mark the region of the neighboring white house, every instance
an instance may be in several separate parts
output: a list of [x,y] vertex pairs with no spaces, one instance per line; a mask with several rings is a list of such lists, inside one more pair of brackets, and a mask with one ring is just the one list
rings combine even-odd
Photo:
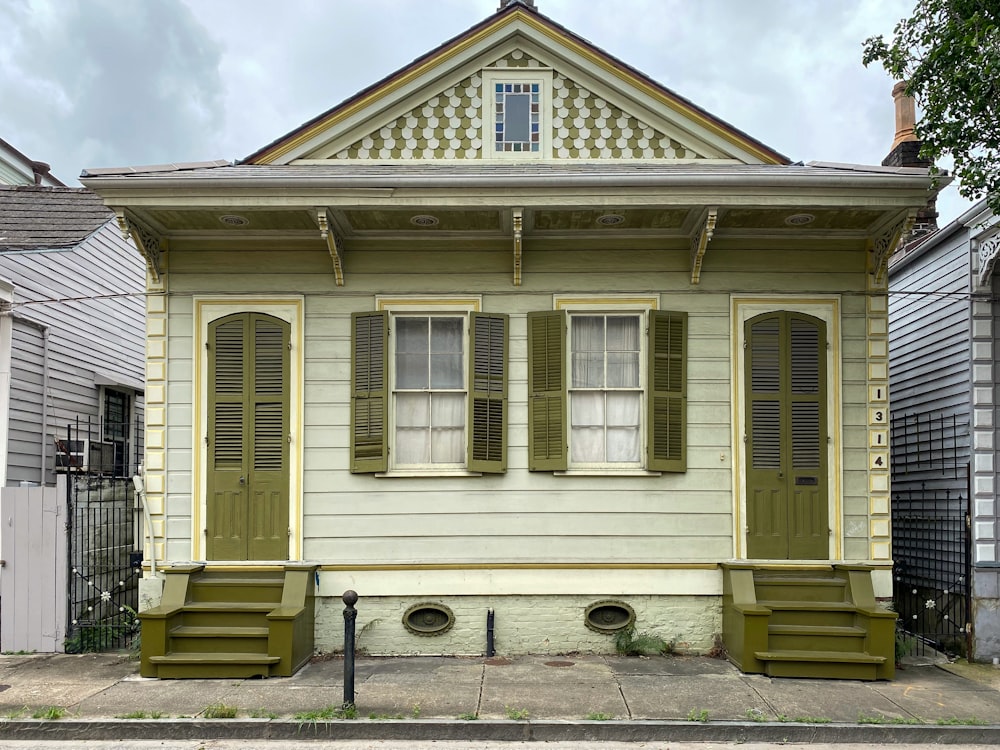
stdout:
[[50,168],[48,164],[30,159],[4,140],[0,138],[0,184],[16,185],[21,184],[32,184],[56,187],[66,187],[63,183],[49,173]]
[[144,263],[132,245],[123,238],[112,213],[97,195],[80,187],[22,185],[0,185],[0,415],[0,486],[51,482],[56,465],[57,442],[70,438],[68,426],[81,437],[112,445],[116,465],[122,471],[139,460],[135,444],[135,426],[143,398],[144,314]]

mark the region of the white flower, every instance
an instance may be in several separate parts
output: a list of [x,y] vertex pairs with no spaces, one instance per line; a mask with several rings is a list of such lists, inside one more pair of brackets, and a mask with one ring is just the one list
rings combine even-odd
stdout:
[[932,599],[928,599],[925,603],[925,608],[928,609],[934,609],[935,607],[935,601]]
[[100,597],[102,602],[106,602],[110,601],[111,597],[111,593],[108,591],[103,591]]

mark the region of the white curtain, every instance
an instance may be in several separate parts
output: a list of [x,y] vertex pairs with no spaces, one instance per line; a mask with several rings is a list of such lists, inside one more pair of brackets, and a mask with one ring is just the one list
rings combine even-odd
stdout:
[[575,463],[638,463],[641,459],[640,423],[641,395],[639,391],[616,391],[603,389],[639,388],[640,320],[636,315],[618,316],[572,316],[571,354],[572,385],[575,390],[571,394],[571,461]]
[[465,408],[466,394],[462,392],[436,392],[440,390],[462,389],[464,385],[463,319],[455,317],[399,316],[395,320],[396,399],[395,404],[396,439],[395,444],[395,465],[459,464],[465,461]]

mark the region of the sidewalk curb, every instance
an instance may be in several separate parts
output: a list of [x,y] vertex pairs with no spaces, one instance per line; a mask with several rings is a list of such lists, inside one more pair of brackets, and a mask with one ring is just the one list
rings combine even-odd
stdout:
[[103,740],[200,739],[236,739],[291,740],[299,739],[372,740],[548,741],[652,742],[656,741],[790,743],[935,744],[967,744],[1000,745],[1000,726],[881,725],[834,723],[827,724],[661,721],[616,721],[402,720],[346,720],[311,722],[263,719],[214,720],[196,719],[126,720],[47,720],[15,719],[0,721],[0,739],[66,741]]

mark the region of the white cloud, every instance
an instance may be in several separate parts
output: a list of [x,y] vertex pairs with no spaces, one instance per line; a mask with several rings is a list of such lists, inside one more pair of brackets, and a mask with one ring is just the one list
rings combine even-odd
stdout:
[[[84,167],[244,157],[389,74],[495,12],[499,0],[138,0],[4,0],[0,5],[0,24],[6,39],[0,50],[0,136],[33,158],[51,161],[55,175],[70,183]],[[861,43],[872,34],[889,34],[897,21],[912,10],[914,0],[622,0],[613,3],[537,0],[541,13],[792,159],[879,163],[894,137],[890,79],[879,69],[861,66]],[[943,219],[951,202],[947,194],[941,201]]]

